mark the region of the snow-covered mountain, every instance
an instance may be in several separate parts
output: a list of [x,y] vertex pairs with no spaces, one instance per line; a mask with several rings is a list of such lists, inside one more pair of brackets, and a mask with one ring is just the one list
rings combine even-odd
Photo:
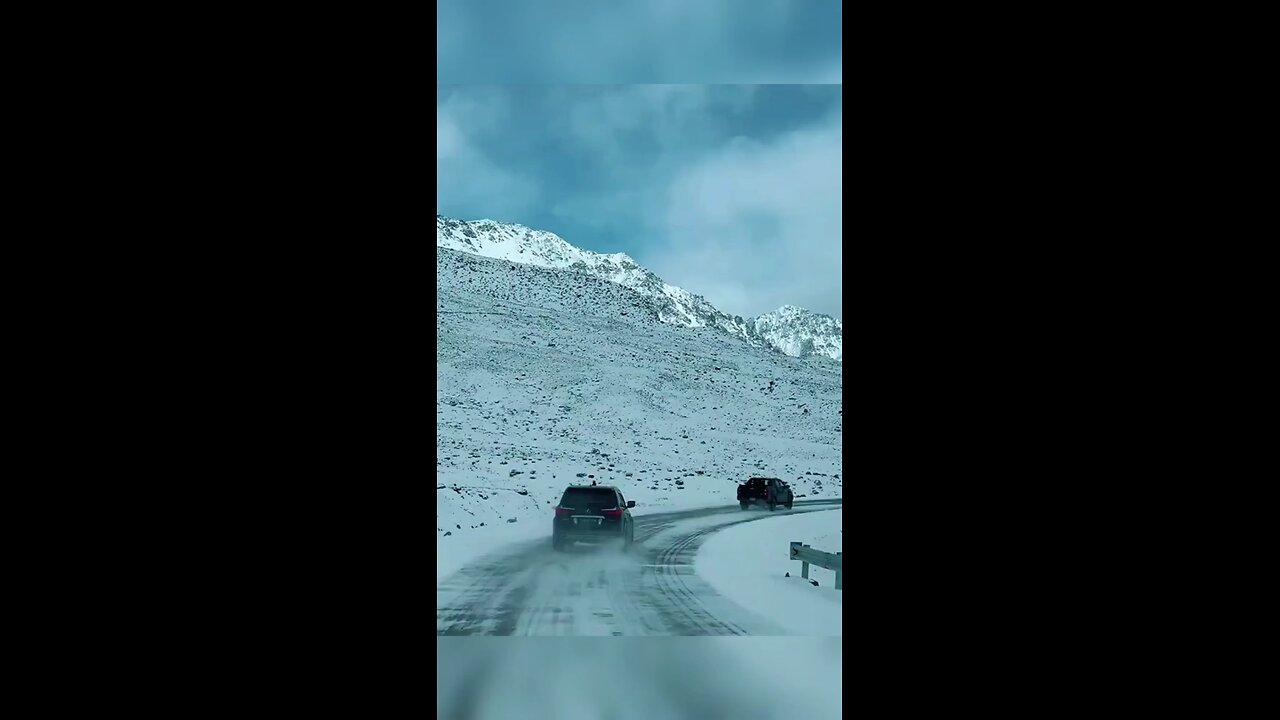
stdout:
[[744,319],[720,311],[702,297],[667,283],[625,254],[601,254],[577,248],[553,233],[536,230],[517,224],[499,223],[491,220],[461,221],[437,215],[437,246],[516,263],[586,273],[630,289],[647,300],[648,309],[662,322],[690,327],[713,327],[754,346],[770,348],[794,357],[820,355],[839,361],[842,357],[842,324],[840,320],[789,305],[755,318]]
[[[696,331],[660,320],[656,311],[666,303],[594,274],[510,262],[439,246],[437,253],[437,576],[501,540],[547,538],[552,509],[567,484],[597,481],[619,486],[641,513],[733,504],[737,484],[752,474],[779,477],[791,483],[798,497],[825,498],[842,495],[842,367],[822,357],[794,358],[755,349],[723,332]],[[502,243],[503,235],[474,237],[457,232],[491,252],[544,250],[559,262],[601,262],[557,243]]]
[[777,310],[749,320],[750,331],[767,345],[791,356],[822,355],[838,360],[842,359],[842,325],[840,321],[828,315],[816,313],[792,305],[785,305]]

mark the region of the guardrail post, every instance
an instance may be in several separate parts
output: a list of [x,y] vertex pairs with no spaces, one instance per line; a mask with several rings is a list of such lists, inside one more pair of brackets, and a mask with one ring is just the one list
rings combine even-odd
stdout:
[[809,545],[797,541],[789,542],[789,557],[802,563],[802,578],[808,580],[810,565],[812,564],[825,569],[832,570],[835,574],[835,589],[843,590],[843,552],[832,553],[814,550]]

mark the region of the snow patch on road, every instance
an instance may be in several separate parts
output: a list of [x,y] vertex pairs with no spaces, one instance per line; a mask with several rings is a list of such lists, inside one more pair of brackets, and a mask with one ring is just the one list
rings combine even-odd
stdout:
[[843,590],[834,589],[834,572],[811,565],[810,578],[819,581],[817,588],[800,577],[802,563],[789,559],[789,542],[800,541],[826,552],[842,552],[842,509],[785,516],[738,524],[716,533],[701,546],[695,558],[695,572],[720,594],[798,635],[815,636],[842,636],[842,610]]

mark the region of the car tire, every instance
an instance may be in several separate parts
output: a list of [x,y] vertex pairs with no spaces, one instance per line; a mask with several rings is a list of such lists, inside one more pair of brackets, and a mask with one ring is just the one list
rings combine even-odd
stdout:
[[793,505],[793,503],[792,502],[788,502],[784,505],[787,510],[791,510]]
[[750,507],[750,503],[746,502],[740,502],[741,509],[745,511],[749,509]]
[[564,552],[564,544],[562,540],[556,537],[553,537],[552,542],[553,551],[558,552]]
[[769,510],[772,512],[776,510],[776,503],[772,501],[770,501],[768,505],[769,505]]

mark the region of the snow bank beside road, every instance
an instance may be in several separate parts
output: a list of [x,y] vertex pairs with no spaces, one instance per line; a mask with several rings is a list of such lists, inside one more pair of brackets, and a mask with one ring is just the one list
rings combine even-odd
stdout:
[[842,612],[843,590],[834,590],[834,572],[810,566],[810,578],[819,581],[817,588],[800,577],[801,563],[789,559],[789,542],[800,541],[826,552],[842,552],[842,509],[774,517],[738,524],[715,533],[700,547],[694,561],[696,573],[722,595],[780,625],[796,635],[817,636],[842,636]]

